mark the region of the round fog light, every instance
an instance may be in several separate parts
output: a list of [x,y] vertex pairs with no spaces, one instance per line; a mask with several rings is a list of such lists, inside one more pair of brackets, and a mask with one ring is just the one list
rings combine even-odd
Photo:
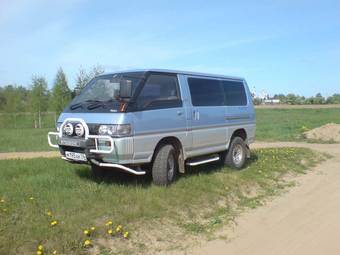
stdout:
[[74,131],[73,129],[73,125],[71,123],[67,123],[63,128],[63,129],[65,133],[66,134],[70,136],[73,135],[73,131]]
[[83,136],[85,131],[84,132],[84,128],[82,124],[78,123],[75,127],[75,132],[78,137],[79,137]]

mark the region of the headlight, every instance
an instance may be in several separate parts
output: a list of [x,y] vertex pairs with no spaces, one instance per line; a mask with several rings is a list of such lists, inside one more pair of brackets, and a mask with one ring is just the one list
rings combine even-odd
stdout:
[[56,129],[58,133],[60,131],[60,127],[62,123],[58,122],[56,125]]
[[74,135],[73,134],[74,129],[72,124],[71,123],[67,123],[67,124],[63,126],[63,129],[64,133],[70,136]]
[[131,133],[131,125],[129,124],[119,124],[115,125],[100,125],[99,129],[98,130],[99,135],[103,135],[118,136],[123,136],[130,135]]

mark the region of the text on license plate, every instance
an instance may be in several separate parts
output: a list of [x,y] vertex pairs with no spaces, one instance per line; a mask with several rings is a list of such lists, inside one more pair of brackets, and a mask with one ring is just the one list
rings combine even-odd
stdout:
[[65,154],[66,158],[78,161],[87,161],[86,155],[84,153],[80,153],[74,152],[65,151]]

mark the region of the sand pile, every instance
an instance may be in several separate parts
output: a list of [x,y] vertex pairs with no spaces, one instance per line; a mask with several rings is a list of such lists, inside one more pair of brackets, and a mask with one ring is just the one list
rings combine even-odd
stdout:
[[329,141],[340,142],[340,124],[330,123],[327,124],[322,126],[305,132],[303,134],[305,138],[310,139],[316,140]]

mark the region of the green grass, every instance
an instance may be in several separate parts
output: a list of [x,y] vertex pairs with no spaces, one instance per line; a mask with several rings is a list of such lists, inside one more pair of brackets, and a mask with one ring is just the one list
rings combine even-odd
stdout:
[[[267,198],[276,194],[293,183],[283,176],[303,173],[311,166],[320,161],[321,157],[310,150],[299,148],[285,148],[283,149],[263,149],[254,151],[244,170],[237,171],[215,165],[205,166],[192,169],[175,183],[167,188],[154,186],[148,177],[137,177],[116,173],[104,181],[94,179],[87,166],[69,164],[59,159],[3,160],[0,164],[0,199],[5,199],[0,205],[0,254],[35,254],[37,245],[42,244],[50,251],[55,249],[64,254],[86,254],[82,244],[85,238],[82,230],[95,225],[97,229],[92,239],[96,249],[101,250],[103,254],[152,254],[156,246],[170,240],[162,249],[176,249],[181,247],[181,241],[188,240],[197,235],[210,235],[224,224],[232,221],[237,214],[245,208],[253,208],[262,204]],[[131,235],[127,241],[121,237],[110,237],[106,234],[107,228],[104,223],[112,219],[114,226],[121,224]],[[56,219],[59,223],[54,228],[50,226],[51,219]],[[53,218],[46,215],[49,210],[53,212]]]
[[273,141],[277,140],[286,141],[304,140],[302,136],[303,132],[323,125],[329,123],[340,123],[340,108],[331,108],[329,109],[256,109],[257,117],[256,140],[260,140]]
[[0,129],[0,152],[9,152],[32,151],[42,151],[53,150],[49,146],[47,142],[47,133],[53,129],[43,128],[45,129]]
[[[329,109],[256,109],[257,117],[256,140],[275,141],[275,140],[288,141],[294,141],[298,139],[303,142],[302,133],[308,129],[312,129],[331,122],[340,123],[340,108],[333,108]],[[18,129],[0,128],[0,152],[38,151],[52,150],[47,143],[47,132],[52,130],[55,128],[34,129],[30,128],[26,129]]]

